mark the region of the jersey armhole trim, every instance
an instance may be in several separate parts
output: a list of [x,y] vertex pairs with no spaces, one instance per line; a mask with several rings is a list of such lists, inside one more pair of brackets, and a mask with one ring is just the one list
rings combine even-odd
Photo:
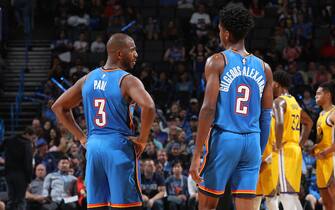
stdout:
[[334,125],[334,121],[333,123],[329,117],[332,113],[334,111],[330,111],[330,112],[327,116],[325,121],[326,123],[329,127],[333,127]]
[[131,75],[128,73],[124,74],[119,80],[119,86],[121,89],[121,84],[123,80],[126,76]]
[[224,61],[224,65],[227,66],[228,64],[227,58],[225,54],[224,53],[224,52],[219,53],[222,55]]

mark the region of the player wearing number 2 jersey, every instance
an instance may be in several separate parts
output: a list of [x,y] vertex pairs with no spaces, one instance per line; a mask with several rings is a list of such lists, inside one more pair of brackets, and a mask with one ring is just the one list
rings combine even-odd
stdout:
[[[150,96],[145,90],[142,83],[135,77],[124,71],[133,68],[136,62],[137,54],[135,45],[133,39],[127,35],[121,33],[112,35],[107,44],[108,58],[106,64],[102,67],[94,70],[82,78],[59,98],[52,107],[59,120],[82,144],[87,146],[87,151],[86,155],[87,163],[86,169],[87,207],[101,210],[113,208],[123,208],[140,209],[142,204],[142,199],[140,189],[139,171],[137,161],[145,146],[155,114],[155,109],[154,104]],[[141,107],[141,129],[139,138],[131,137],[133,134],[131,123],[132,123],[130,105],[133,101]],[[81,102],[82,99],[87,125],[87,145],[86,142],[86,136],[74,120],[70,110]]]
[[[275,150],[279,152],[279,174],[280,192],[281,194],[279,198],[285,209],[302,210],[302,207],[298,198],[297,194],[300,190],[300,185],[302,165],[302,159],[301,146],[303,146],[309,136],[313,123],[311,119],[301,108],[293,96],[289,94],[288,89],[290,82],[288,73],[281,71],[276,71],[273,76],[274,81],[273,84],[273,90],[275,99],[274,104],[275,128],[276,146]],[[300,128],[300,124],[302,124],[302,129]]]
[[[236,210],[248,209],[255,210],[255,193],[261,159],[261,154],[265,147],[269,134],[272,105],[272,75],[270,67],[260,59],[246,51],[244,45],[244,39],[253,24],[252,18],[246,9],[241,6],[234,4],[223,9],[219,26],[221,42],[226,50],[208,58],[205,69],[205,74],[207,82],[204,100],[199,117],[199,125],[195,148],[190,171],[193,178],[199,185],[199,209],[215,209],[219,198],[223,194],[227,181],[231,182],[232,192],[235,196]],[[203,163],[200,169],[200,159],[203,149],[203,144],[207,145]]]

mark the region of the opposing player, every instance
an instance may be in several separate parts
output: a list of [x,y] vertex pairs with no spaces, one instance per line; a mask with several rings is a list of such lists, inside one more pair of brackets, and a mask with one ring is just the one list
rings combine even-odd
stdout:
[[[301,148],[308,139],[313,123],[310,117],[301,108],[293,96],[289,94],[288,89],[290,82],[289,74],[281,70],[275,72],[273,76],[273,91],[275,99],[274,101],[275,129],[276,146],[275,150],[279,151],[279,172],[280,194],[280,200],[285,210],[303,210],[297,194],[300,192],[300,187],[302,168],[302,155]],[[300,128],[300,124],[302,124],[302,128]]]
[[[220,14],[220,21],[219,26],[221,42],[226,50],[208,58],[205,68],[205,73],[207,84],[203,104],[199,116],[199,124],[195,148],[190,170],[192,177],[199,185],[199,209],[203,210],[216,208],[219,196],[223,195],[226,184],[230,179],[232,192],[235,196],[236,210],[255,209],[255,193],[261,159],[261,146],[263,151],[268,139],[273,98],[272,93],[272,75],[270,67],[260,59],[246,51],[244,44],[244,40],[248,32],[253,26],[253,19],[247,10],[239,5],[234,4],[223,9]],[[203,146],[206,141],[206,152],[203,164],[200,171],[200,158],[203,152]]]
[[[125,71],[133,68],[136,62],[137,55],[135,43],[132,38],[125,34],[118,33],[111,36],[107,44],[108,58],[105,65],[94,70],[74,84],[71,88],[61,95],[54,104],[52,108],[56,114],[58,119],[82,144],[87,146],[86,160],[87,158],[86,174],[87,196],[88,208],[100,209],[98,210],[113,208],[124,208],[141,209],[142,202],[138,178],[139,174],[137,159],[142,152],[146,144],[155,113],[155,107],[152,99],[145,89],[140,80]],[[132,137],[128,137],[134,135],[131,124],[132,120],[129,106],[132,101],[141,107],[141,130],[138,138]],[[85,115],[87,123],[87,145],[85,134],[75,121],[71,112],[71,109],[79,105],[81,101],[83,102]]]
[[321,84],[317,90],[316,95],[316,101],[318,105],[322,107],[322,111],[319,116],[317,123],[317,143],[314,147],[314,154],[317,159],[316,165],[317,185],[319,189],[326,210],[335,210],[335,167],[335,147],[334,136],[335,114],[335,108],[334,103],[335,91],[334,84],[330,82]]
[[271,122],[270,132],[268,141],[263,154],[262,159],[257,187],[256,189],[257,199],[257,209],[259,209],[263,195],[265,197],[265,201],[266,205],[269,210],[279,210],[279,202],[277,194],[277,188],[279,183],[278,158],[278,152],[274,151],[273,149],[276,143],[275,136],[275,122],[274,115],[272,115]]

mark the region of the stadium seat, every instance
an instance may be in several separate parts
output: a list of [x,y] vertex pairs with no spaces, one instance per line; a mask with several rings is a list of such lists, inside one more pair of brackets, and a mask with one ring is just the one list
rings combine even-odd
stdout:
[[163,42],[159,40],[147,40],[149,41],[145,41],[144,45],[145,47],[145,51],[150,50],[155,51],[162,50],[163,48]]
[[158,15],[160,18],[161,19],[173,19],[175,16],[175,8],[173,7],[160,7],[159,10]]
[[161,51],[145,50],[144,52],[144,56],[143,61],[146,62],[152,62],[156,63],[157,62],[161,62],[162,60],[163,55],[163,51],[161,49]]
[[145,21],[148,17],[152,17],[155,18],[157,14],[156,8],[152,7],[144,7],[142,8],[141,9],[141,14]]

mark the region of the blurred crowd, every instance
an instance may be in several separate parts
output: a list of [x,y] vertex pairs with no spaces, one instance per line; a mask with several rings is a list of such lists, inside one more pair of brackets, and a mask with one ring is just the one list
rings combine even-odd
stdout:
[[[196,209],[198,197],[197,187],[188,174],[198,123],[198,114],[201,106],[205,85],[203,75],[206,58],[210,55],[221,50],[218,34],[218,10],[230,1],[162,0],[157,1],[135,0],[124,1],[118,0],[58,0],[48,9],[53,13],[55,36],[52,42],[52,61],[48,78],[41,87],[40,93],[45,96],[41,115],[32,120],[32,131],[25,131],[32,135],[33,151],[33,169],[32,180],[28,186],[26,194],[27,208],[32,209],[85,209],[84,162],[84,151],[76,140],[56,119],[50,108],[53,102],[62,92],[57,83],[67,88],[94,68],[104,65],[106,42],[112,33],[123,31],[134,37],[139,52],[139,60],[132,73],[140,78],[155,100],[157,109],[157,117],[153,125],[148,144],[141,158],[142,190],[145,209]],[[270,26],[271,35],[262,40],[267,43],[266,48],[253,48],[253,41],[258,34],[254,34],[247,39],[248,50],[268,63],[274,71],[281,69],[290,73],[292,80],[291,92],[315,122],[320,109],[314,101],[315,88],[320,84],[335,78],[335,12],[334,1],[328,0],[313,1],[307,0],[253,0],[251,1],[234,1],[245,5],[255,17],[256,24],[267,18],[274,19],[274,24]],[[315,159],[304,152],[303,182],[300,198],[306,209],[322,208],[322,203],[315,181]],[[82,106],[74,111],[74,116],[81,127],[85,129],[85,120]],[[150,53],[151,49],[161,53],[156,61]],[[314,143],[315,128],[306,149]],[[171,11],[165,17],[157,11]],[[156,2],[151,5],[141,5],[142,2]],[[41,8],[45,7],[45,2],[39,1]],[[77,194],[78,199],[73,198]]]

